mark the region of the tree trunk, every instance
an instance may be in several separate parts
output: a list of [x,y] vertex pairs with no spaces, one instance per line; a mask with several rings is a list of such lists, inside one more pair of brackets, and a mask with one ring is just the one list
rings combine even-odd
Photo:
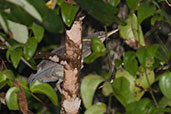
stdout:
[[82,21],[80,20],[75,20],[70,30],[66,30],[66,39],[65,43],[66,53],[66,62],[64,68],[64,77],[62,95],[61,110],[61,114],[78,114],[81,102],[80,93],[80,78],[81,62],[81,54],[82,46],[81,42],[82,32]]

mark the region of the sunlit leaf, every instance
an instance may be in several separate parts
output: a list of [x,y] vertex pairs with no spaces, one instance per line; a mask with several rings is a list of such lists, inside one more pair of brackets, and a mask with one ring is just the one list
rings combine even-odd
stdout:
[[161,90],[161,91],[164,95],[165,96],[169,99],[171,99],[171,90],[170,92],[171,88],[171,73],[167,71],[167,72],[164,73],[160,76],[162,76],[159,81],[159,86]]
[[98,103],[94,105],[93,105],[87,109],[85,113],[83,114],[104,114],[106,112],[107,108],[105,104],[103,103]]
[[92,106],[92,102],[95,91],[99,84],[105,80],[101,77],[97,75],[92,75],[92,74],[87,76],[82,80],[81,87],[81,95],[83,102],[84,105],[87,109]]
[[9,28],[12,33],[14,39],[19,42],[22,43],[26,43],[28,39],[28,31],[26,26],[18,23],[13,22],[8,20],[8,22]]
[[18,89],[20,88],[12,87],[9,89],[8,90],[5,97],[6,102],[7,106],[10,110],[19,110],[18,104],[18,100],[17,96],[19,96],[15,93],[20,90]]
[[79,8],[79,6],[77,5],[72,5],[64,3],[61,5],[61,10],[62,18],[65,24],[69,27],[70,27],[73,22],[74,19]]
[[55,91],[49,84],[36,80],[37,81],[32,82],[30,86],[30,91],[33,93],[39,93],[44,94],[51,100],[54,105],[58,105],[58,100],[57,95]]
[[21,58],[22,54],[22,49],[21,48],[17,48],[15,49],[10,52],[10,56],[12,63],[15,68],[17,68]]
[[34,34],[34,38],[38,41],[36,42],[40,42],[42,40],[44,33],[44,28],[41,26],[35,23],[33,23],[32,28]]
[[33,56],[37,48],[37,41],[33,36],[31,39],[30,37],[28,41],[25,45],[24,50],[24,57],[28,60]]

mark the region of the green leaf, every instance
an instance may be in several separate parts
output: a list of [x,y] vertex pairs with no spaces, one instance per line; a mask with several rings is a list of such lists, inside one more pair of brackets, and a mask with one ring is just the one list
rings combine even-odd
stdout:
[[124,114],[151,114],[152,110],[155,108],[151,101],[149,99],[145,98],[141,99],[140,101],[131,103],[126,106],[126,113]]
[[[12,4],[10,11],[11,9],[11,13],[9,14],[13,17],[9,18],[9,19],[15,22],[17,22],[21,24],[29,26],[35,21],[33,17],[30,15],[24,10],[22,10],[24,9],[19,6],[13,5]],[[16,18],[16,21],[13,19]]]
[[171,99],[168,99],[168,98],[164,96],[163,98],[162,96],[162,98],[159,102],[158,104],[160,106],[158,107],[165,108],[168,106],[170,107],[171,105]]
[[92,47],[91,45],[92,51],[92,53],[88,56],[85,58],[84,57],[84,62],[88,64],[91,63],[99,57],[104,55],[105,53],[105,48],[103,44],[100,40],[99,38],[95,37],[91,39],[91,43]]
[[120,0],[110,0],[109,3],[111,5],[115,7],[117,7],[120,2]]
[[80,6],[83,10],[87,11],[88,13],[89,14],[96,19],[101,22],[107,25],[111,25],[113,22],[118,21],[118,19],[115,15],[117,12],[117,8],[110,5],[111,4],[106,3],[102,0],[76,0],[76,1]]
[[85,113],[83,114],[104,114],[106,112],[107,108],[105,104],[103,103],[98,103],[94,105],[93,105],[87,109]]
[[154,57],[158,49],[158,44],[155,44],[151,45],[147,48],[148,54],[152,57]]
[[165,45],[158,45],[158,49],[156,53],[155,54],[155,58],[156,58],[164,62],[168,62],[170,57],[170,55],[169,51],[166,47]]
[[113,92],[112,87],[110,83],[106,81],[103,85],[102,91],[103,95],[108,96]]
[[129,8],[130,10],[131,8],[131,12],[135,12],[133,11],[136,10],[137,5],[140,0],[126,0],[127,4]]
[[12,63],[15,69],[16,68],[17,68],[20,61],[20,59],[22,55],[22,49],[21,48],[17,48],[15,49],[10,52],[10,56]]
[[49,84],[36,80],[37,81],[32,82],[30,86],[30,91],[33,93],[40,93],[44,94],[51,100],[53,104],[57,106],[58,104],[58,100],[57,95],[55,91]]
[[91,75],[86,76],[82,81],[81,86],[81,95],[83,102],[83,103],[86,108],[87,109],[92,106],[92,102],[95,91],[99,84],[105,80],[101,77],[100,76],[91,74]]
[[44,33],[44,28],[41,26],[35,23],[33,23],[32,28],[34,35],[34,36],[38,43],[42,40]]
[[28,39],[28,31],[26,26],[18,23],[13,22],[8,20],[8,22],[9,28],[12,33],[14,40],[18,41],[20,43],[26,43]]
[[42,22],[42,17],[41,16],[35,8],[26,0],[14,0],[16,1],[12,0],[6,0],[12,3],[21,7],[26,11],[32,16],[41,22]]
[[91,40],[92,51],[95,52],[102,52],[102,54],[105,50],[104,44],[101,42],[99,38],[95,37],[94,36]]
[[146,67],[146,60],[148,56],[148,53],[146,49],[145,48],[141,48],[137,50],[136,53],[137,56],[139,61],[142,66]]
[[130,103],[135,101],[135,97],[132,91],[131,90],[130,86],[131,86],[129,81],[125,78],[123,77],[118,77],[120,78],[116,78],[113,83],[112,85],[113,89],[114,96],[118,99],[123,106],[125,106]]
[[0,24],[3,29],[7,34],[8,32],[8,27],[7,18],[6,20],[5,16],[2,15],[0,11]]
[[78,10],[79,10],[79,6],[77,5],[72,5],[65,3],[64,2],[61,6],[61,10],[62,18],[65,24],[69,27],[70,27],[73,22],[74,19]]
[[159,86],[161,90],[161,91],[164,95],[166,97],[169,99],[171,99],[171,90],[170,92],[171,88],[171,73],[167,71],[167,72],[164,73],[160,76],[162,76],[159,81]]
[[148,68],[144,69],[143,70],[141,73],[138,73],[138,78],[137,78],[135,83],[137,83],[135,84],[139,86],[137,87],[141,87],[145,89],[149,88],[153,83],[154,83],[155,79],[154,71],[150,69],[146,69]]
[[140,25],[138,24],[136,15],[134,14],[133,14],[129,16],[126,20],[127,25],[119,25],[118,27],[120,31],[121,36],[125,39],[130,40],[134,38],[134,39],[140,43],[140,45],[145,46],[144,38],[142,30]]
[[144,20],[149,17],[151,16],[156,12],[154,8],[152,7],[154,6],[148,5],[150,4],[146,2],[142,2],[142,3],[138,8],[138,22],[140,25],[143,21]]
[[14,87],[12,87],[9,89],[8,90],[5,97],[6,102],[7,106],[10,110],[19,110],[18,104],[18,100],[17,96],[19,96],[15,93],[20,90],[18,89],[20,88]]
[[162,16],[153,16],[151,19],[151,25],[154,26],[156,22],[156,21],[160,21],[164,19],[163,18]]
[[137,72],[138,65],[137,61],[135,57],[135,53],[133,52],[127,52],[126,54],[125,52],[123,63],[124,61],[124,66],[127,71],[132,75],[135,76],[136,74],[136,70]]
[[5,70],[1,72],[0,73],[0,77],[1,79],[5,79],[6,81],[6,79],[13,80],[15,79],[15,77],[12,71],[10,70]]
[[55,11],[53,11],[49,9],[48,12],[47,16],[44,18],[43,23],[44,26],[46,30],[50,31],[48,32],[57,33],[63,33],[64,29],[64,26],[62,21],[59,15],[56,14]]
[[31,59],[35,52],[37,48],[37,41],[33,36],[31,39],[30,37],[28,41],[24,47],[24,56],[26,59],[27,60]]
[[122,60],[116,59],[115,61],[115,65],[116,67],[120,67],[122,64]]

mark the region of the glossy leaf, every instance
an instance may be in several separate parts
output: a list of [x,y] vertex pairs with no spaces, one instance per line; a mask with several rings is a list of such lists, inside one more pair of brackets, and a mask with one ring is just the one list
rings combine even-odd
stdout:
[[103,85],[102,91],[103,95],[108,96],[113,92],[112,87],[110,83],[106,81]]
[[15,93],[20,90],[18,89],[20,88],[14,87],[12,87],[9,89],[8,90],[5,97],[6,102],[7,106],[10,110],[19,110],[18,104],[18,100],[17,96],[19,96]]
[[17,48],[15,49],[10,52],[10,57],[13,65],[15,69],[16,68],[17,68],[19,63],[22,56],[22,49],[21,48]]
[[34,38],[38,41],[36,42],[40,42],[42,39],[44,35],[44,28],[41,26],[35,23],[33,23],[32,28],[34,34]]
[[106,112],[107,108],[105,104],[103,103],[98,103],[94,105],[93,105],[87,109],[85,113],[83,114],[104,114]]
[[133,52],[127,52],[126,54],[125,52],[123,63],[124,61],[124,66],[127,71],[132,75],[135,76],[136,74],[136,70],[137,72],[138,65],[137,61],[135,57],[135,53]]
[[[156,12],[152,5],[148,5],[150,4],[146,2],[143,2],[138,8],[138,22],[140,25],[143,21],[144,20],[149,17],[151,16]],[[144,10],[145,8],[145,12]]]
[[57,95],[55,91],[49,84],[36,80],[37,81],[32,82],[30,86],[30,91],[33,93],[39,93],[44,94],[51,100],[54,105],[58,105],[58,100]]
[[81,87],[81,95],[83,102],[83,103],[86,108],[87,109],[92,106],[93,97],[96,89],[100,83],[104,81],[105,80],[101,77],[97,75],[92,75],[92,74],[87,76],[82,80]]
[[118,27],[120,31],[121,36],[125,39],[128,39],[129,40],[133,38],[141,44],[139,45],[145,46],[144,38],[142,30],[140,25],[138,24],[136,15],[134,14],[130,15],[126,20],[127,25],[126,23],[126,25],[119,25]]
[[105,48],[103,44],[99,39],[100,38],[95,37],[91,39],[91,43],[92,47],[91,45],[92,53],[90,55],[85,58],[84,57],[84,62],[88,64],[91,63],[99,57],[104,55],[105,53]]
[[132,13],[135,9],[136,9],[137,5],[140,0],[126,0],[128,6]]
[[31,59],[35,52],[37,48],[37,41],[33,36],[31,39],[30,37],[28,41],[24,47],[24,56],[26,59],[27,60]]
[[28,31],[26,26],[18,23],[13,22],[8,20],[8,22],[9,28],[12,33],[14,40],[15,40],[21,43],[26,43],[28,39]]
[[159,81],[159,86],[161,90],[161,91],[164,95],[165,96],[169,99],[171,99],[171,90],[170,92],[171,88],[171,73],[170,72],[166,72],[161,75],[162,76]]
[[64,29],[64,26],[62,21],[59,15],[56,14],[55,11],[53,11],[49,9],[48,12],[47,16],[44,18],[43,23],[44,26],[46,30],[50,31],[48,32],[57,33],[63,33]]
[[93,53],[94,52],[104,52],[105,50],[105,48],[103,44],[100,40],[99,38],[95,37],[91,39],[91,44]]
[[65,3],[64,2],[61,6],[61,10],[62,18],[65,24],[66,24],[69,28],[73,22],[77,12],[79,8],[79,6],[77,5],[72,5]]
[[32,16],[41,22],[42,22],[42,18],[40,14],[38,12],[33,6],[34,5],[32,5],[26,0],[6,0],[12,3],[21,7],[26,11]]
[[76,1],[80,6],[83,10],[87,11],[88,13],[89,14],[96,19],[101,22],[107,25],[111,25],[114,21],[118,20],[116,16],[114,15],[117,13],[117,9],[116,7],[112,7],[110,4],[106,3],[102,0],[76,0]]

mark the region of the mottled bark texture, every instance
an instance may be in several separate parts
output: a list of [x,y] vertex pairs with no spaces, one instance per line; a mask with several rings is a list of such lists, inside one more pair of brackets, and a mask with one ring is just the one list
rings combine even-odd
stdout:
[[81,102],[80,93],[80,78],[81,62],[81,54],[82,46],[81,42],[82,32],[82,21],[78,20],[75,20],[70,30],[66,30],[66,39],[65,43],[66,55],[66,63],[64,67],[64,77],[62,95],[61,110],[61,114],[78,114]]

